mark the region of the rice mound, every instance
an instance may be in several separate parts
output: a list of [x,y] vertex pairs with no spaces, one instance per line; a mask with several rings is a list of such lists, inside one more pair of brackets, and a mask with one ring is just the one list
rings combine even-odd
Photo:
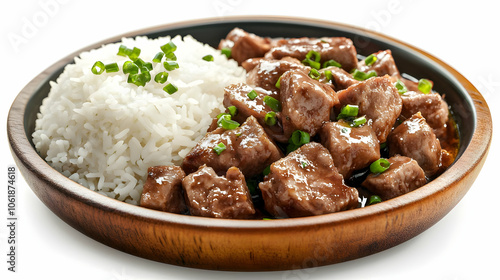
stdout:
[[[225,85],[245,81],[245,72],[234,60],[229,60],[217,50],[188,36],[184,37],[177,36],[152,39],[146,37],[124,38],[118,43],[106,45],[98,49],[83,53],[75,59],[75,63],[66,66],[56,82],[51,82],[51,90],[40,108],[33,138],[36,149],[52,167],[71,179],[90,189],[119,200],[134,204],[139,204],[143,184],[147,176],[148,167],[158,165],[179,165],[185,156],[204,134],[215,116],[224,110],[222,103]],[[141,49],[140,59],[151,62],[155,54],[171,39],[177,46],[176,55],[179,68],[169,72],[168,82],[162,85],[154,82],[154,75],[164,70],[162,63],[153,63],[151,74],[153,80],[142,87],[127,83],[127,76],[122,71],[122,65],[128,58],[116,55],[121,43],[130,48],[137,47]],[[120,68],[119,72],[96,75],[91,72],[91,67],[97,60],[106,63],[117,62]],[[168,83],[174,83],[179,90],[170,96],[162,88]],[[213,62],[204,61],[202,57],[210,53],[214,58]]]

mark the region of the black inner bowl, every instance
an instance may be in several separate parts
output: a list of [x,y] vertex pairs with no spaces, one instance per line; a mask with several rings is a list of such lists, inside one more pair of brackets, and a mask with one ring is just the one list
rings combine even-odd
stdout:
[[[457,159],[462,155],[471,140],[476,124],[476,113],[471,99],[467,92],[456,79],[443,68],[428,58],[408,48],[403,44],[393,43],[382,36],[378,37],[370,33],[364,34],[358,30],[347,27],[337,26],[333,27],[321,22],[296,22],[279,18],[275,20],[226,20],[222,22],[212,22],[200,24],[196,22],[187,23],[167,28],[154,28],[141,34],[153,38],[164,36],[189,35],[200,41],[208,44],[214,47],[218,46],[220,39],[225,38],[228,32],[235,27],[239,27],[249,32],[266,37],[309,37],[338,36],[351,38],[355,45],[359,55],[368,55],[380,50],[390,49],[400,72],[405,73],[417,78],[427,78],[434,82],[433,89],[441,94],[445,94],[445,99],[449,105],[459,130],[460,147],[458,152]],[[25,132],[32,146],[32,137],[38,112],[43,99],[47,96],[50,90],[49,81],[55,81],[62,72],[65,64],[74,63],[71,55],[44,80],[35,91],[35,93],[28,102],[24,118]],[[120,41],[124,34],[93,45],[74,53],[76,56],[80,52],[96,48],[103,44],[111,43]]]

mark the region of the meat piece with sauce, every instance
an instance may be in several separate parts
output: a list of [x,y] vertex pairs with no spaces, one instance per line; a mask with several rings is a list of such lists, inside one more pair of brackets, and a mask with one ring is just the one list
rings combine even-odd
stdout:
[[[352,85],[359,83],[359,81],[353,78],[351,74],[340,68],[335,66],[330,66],[332,67],[328,67],[320,69],[319,72],[322,73],[322,79],[319,80],[323,82],[331,84],[332,88],[336,91],[342,90],[347,88]],[[330,71],[332,75],[332,79],[331,80],[327,80],[325,74],[326,71]]]
[[252,70],[248,71],[247,76],[247,83],[255,87],[259,87],[271,91],[277,91],[276,83],[282,74],[289,70],[294,70],[301,71],[307,74],[311,68],[302,64],[299,60],[289,57],[285,57],[279,60],[275,59],[260,59],[256,66]]
[[239,28],[235,28],[229,32],[225,39],[221,40],[218,47],[220,49],[227,48],[231,49],[231,57],[235,60],[240,64],[244,61],[250,58],[263,57],[265,53],[269,51],[271,47],[271,39],[261,37],[251,33],[249,33]]
[[281,76],[280,85],[280,99],[282,107],[281,116],[284,134],[288,139],[295,130],[301,130],[307,132],[313,137],[320,128],[323,123],[329,121],[332,109],[338,102],[337,95],[331,87],[312,78],[303,72],[290,70],[286,72]]
[[422,186],[427,182],[424,171],[422,169],[416,161],[408,157],[402,156],[395,156],[388,159],[390,166],[387,170],[379,174],[369,174],[365,180],[361,185],[373,193],[380,196],[384,201],[407,193],[416,189]]
[[377,76],[382,76],[387,75],[401,79],[400,73],[393,58],[391,50],[382,50],[372,54],[378,59],[370,65],[366,65],[365,60],[361,60],[358,64],[358,69],[364,72],[368,72],[374,70],[377,74]]
[[335,165],[340,174],[349,179],[353,171],[367,167],[374,161],[380,158],[380,146],[374,131],[371,127],[366,125],[361,127],[350,127],[342,122],[328,122],[323,125],[319,133],[321,139],[321,143],[327,148],[332,156]]
[[[201,166],[205,164],[214,169],[217,174],[222,175],[232,166],[238,167],[245,176],[250,177],[260,174],[263,170],[273,162],[281,158],[281,152],[267,135],[262,127],[254,117],[250,116],[245,122],[235,129],[227,130],[220,127],[206,134],[199,142],[186,156],[182,164],[183,170],[188,174],[194,172]],[[218,145],[222,145],[226,148],[219,154],[213,149]]]
[[425,119],[429,126],[433,129],[435,134],[440,138],[447,131],[445,126],[448,121],[449,112],[447,104],[439,94],[435,93],[424,94],[420,92],[408,91],[401,96],[403,106],[401,114],[408,119],[419,111]]
[[398,92],[388,75],[382,77],[374,77],[351,86],[344,90],[337,92],[340,103],[339,110],[342,106],[349,105],[355,105],[359,106],[359,111],[358,115],[365,115],[375,132],[380,143],[384,143],[392,129],[393,125],[400,114],[402,109],[402,102]]
[[178,166],[156,166],[148,168],[148,175],[145,183],[143,187],[143,191],[141,195],[140,205],[147,208],[174,213],[183,213],[187,210],[182,193],[182,180],[185,176],[184,171]]
[[265,57],[268,58],[280,59],[284,57],[293,57],[298,59],[301,61],[305,59],[307,54],[311,51],[317,51],[320,55],[320,63],[330,60],[334,60],[341,64],[343,70],[350,71],[357,67],[358,62],[356,49],[351,39],[343,37],[304,38],[281,39],[273,43],[273,47],[266,53]]
[[265,204],[266,210],[272,215],[276,217],[298,217],[325,214],[354,208],[358,206],[358,193],[357,189],[346,186],[343,179],[342,175],[338,173],[331,156],[327,149],[318,143],[312,142],[302,146],[271,165],[270,172],[259,185]]
[[237,167],[230,167],[226,172],[225,177],[217,175],[214,170],[210,167],[203,165],[197,171],[186,176],[182,181],[186,201],[191,215],[208,217],[240,219],[250,218],[256,213],[252,202],[250,193],[246,184],[244,176]]
[[440,143],[432,129],[427,123],[424,117],[419,113],[417,113],[394,129],[394,131],[388,136],[388,145],[390,156],[401,155],[409,157],[417,161],[420,166],[428,177],[435,175],[439,170],[441,166],[441,155],[442,153]]

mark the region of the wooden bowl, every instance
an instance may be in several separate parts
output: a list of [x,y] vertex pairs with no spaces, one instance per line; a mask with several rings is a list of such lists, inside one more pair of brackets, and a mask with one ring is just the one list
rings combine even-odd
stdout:
[[[432,226],[450,211],[469,190],[485,161],[492,137],[492,119],[485,100],[473,85],[455,70],[430,54],[395,39],[373,32],[341,24],[316,20],[281,17],[235,17],[222,19],[207,19],[160,26],[114,37],[79,50],[54,64],[37,76],[19,93],[10,110],[7,125],[9,141],[12,153],[20,170],[28,184],[41,201],[64,221],[87,236],[119,250],[144,258],[176,265],[219,270],[284,270],[326,265],[359,258],[384,250],[408,240]],[[31,138],[37,113],[43,99],[49,92],[49,81],[56,79],[65,65],[73,62],[73,58],[83,51],[99,47],[104,44],[120,41],[123,36],[146,35],[150,37],[191,34],[200,41],[215,46],[235,26],[263,36],[280,37],[294,37],[345,36],[353,39],[359,53],[367,55],[378,50],[391,49],[400,70],[416,77],[424,77],[434,80],[436,91],[446,94],[446,99],[453,111],[460,130],[461,145],[458,158],[448,170],[428,184],[408,194],[368,207],[320,216],[275,220],[231,220],[186,216],[161,212],[127,204],[96,193],[70,180],[49,166],[35,151]]]

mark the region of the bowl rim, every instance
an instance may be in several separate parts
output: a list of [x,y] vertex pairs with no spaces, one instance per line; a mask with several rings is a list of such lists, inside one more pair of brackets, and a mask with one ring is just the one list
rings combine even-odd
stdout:
[[[193,227],[242,230],[283,229],[301,227],[312,227],[324,224],[341,223],[351,220],[364,219],[390,212],[394,209],[412,205],[429,198],[447,188],[451,188],[479,165],[483,164],[491,143],[492,133],[492,124],[491,115],[486,101],[473,84],[452,67],[430,54],[418,48],[394,38],[377,32],[346,24],[323,20],[299,17],[277,16],[233,16],[221,18],[208,18],[171,23],[124,33],[87,46],[68,55],[43,71],[27,84],[20,92],[14,101],[9,112],[7,122],[8,137],[11,150],[27,168],[49,183],[60,192],[66,195],[93,207],[127,216],[131,215],[135,218],[162,223],[177,224],[188,227]],[[123,37],[130,37],[157,31],[186,27],[230,22],[250,22],[289,23],[324,27],[332,29],[340,29],[359,34],[397,45],[405,50],[426,58],[441,68],[467,92],[472,109],[475,110],[475,127],[468,146],[454,164],[438,177],[422,187],[409,193],[384,202],[367,207],[323,215],[297,218],[277,219],[271,221],[263,220],[242,220],[220,219],[173,214],[149,209],[119,201],[93,191],[69,179],[51,167],[35,150],[31,145],[25,132],[24,119],[25,109],[38,87],[45,83],[50,75],[65,65],[72,62],[73,58],[82,52],[112,42],[118,41]]]

